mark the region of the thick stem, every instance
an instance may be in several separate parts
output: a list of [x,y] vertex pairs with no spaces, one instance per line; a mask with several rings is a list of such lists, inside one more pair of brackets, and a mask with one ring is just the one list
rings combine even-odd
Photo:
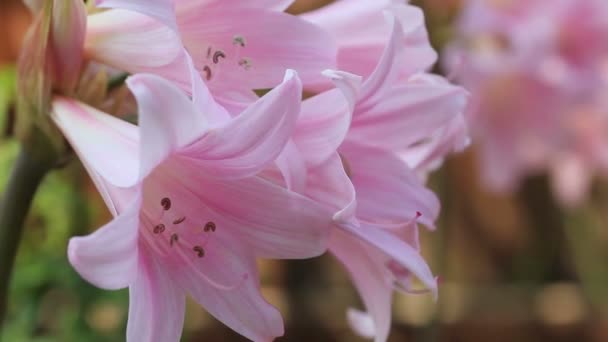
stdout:
[[10,278],[15,258],[22,235],[24,222],[28,213],[30,207],[35,193],[45,174],[51,169],[52,165],[48,160],[41,160],[32,155],[28,150],[22,148],[15,163],[7,185],[0,201],[0,330],[6,312],[7,304],[7,295],[10,282]]

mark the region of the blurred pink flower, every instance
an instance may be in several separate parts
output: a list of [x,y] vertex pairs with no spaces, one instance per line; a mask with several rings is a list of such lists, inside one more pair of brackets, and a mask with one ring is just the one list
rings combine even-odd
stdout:
[[608,3],[601,0],[557,0],[511,1],[469,0],[466,5],[459,21],[460,38],[448,47],[447,64],[453,74],[474,95],[468,117],[474,139],[478,143],[481,169],[484,182],[490,188],[501,191],[513,191],[525,175],[546,170],[550,173],[558,199],[565,205],[575,205],[584,199],[594,173],[606,173],[608,169],[605,153],[599,152],[606,149],[608,108],[602,94],[608,87],[608,18]]
[[113,289],[130,287],[130,303],[127,341],[178,341],[181,334],[184,316],[185,295],[189,294],[219,320],[247,338],[257,341],[268,341],[283,334],[283,323],[279,312],[264,300],[260,293],[255,257],[278,258],[306,258],[324,253],[331,213],[311,200],[283,188],[256,174],[274,161],[286,144],[300,112],[301,83],[294,71],[288,71],[282,83],[233,119],[213,99],[199,77],[193,76],[193,101],[169,82],[154,75],[137,75],[126,80],[139,105],[139,128],[75,101],[57,97],[53,104],[53,118],[81,158],[116,218],[89,236],[72,238],[68,250],[69,261],[85,279],[102,288]]
[[[306,187],[306,195],[333,208],[337,228],[332,231],[330,239],[330,250],[348,269],[370,315],[354,310],[349,310],[349,320],[358,334],[386,342],[390,327],[392,293],[395,288],[414,293],[412,278],[417,277],[436,296],[437,282],[419,251],[417,221],[433,228],[439,209],[439,202],[433,193],[425,187],[420,177],[437,165],[445,155],[466,145],[466,131],[462,118],[467,96],[462,88],[453,86],[441,78],[424,74],[415,74],[406,79],[402,75],[407,48],[403,44],[403,29],[399,20],[389,14],[390,39],[372,73],[360,84],[360,78],[341,71],[327,72],[345,96],[339,98],[337,89],[327,91],[304,101],[302,114],[294,133],[294,141],[307,165],[309,172]],[[310,121],[327,123],[325,129],[311,129]]]

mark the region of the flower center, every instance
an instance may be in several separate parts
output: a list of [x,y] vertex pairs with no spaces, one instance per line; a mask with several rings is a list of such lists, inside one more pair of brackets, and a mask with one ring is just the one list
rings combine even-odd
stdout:
[[221,72],[221,68],[224,60],[228,59],[231,62],[236,63],[237,66],[245,70],[249,70],[252,66],[252,62],[250,58],[242,56],[242,51],[247,45],[245,37],[240,35],[235,35],[232,40],[233,49],[234,56],[228,56],[228,53],[220,49],[217,49],[212,46],[208,46],[206,52],[206,62],[202,69],[202,74],[206,81],[211,81],[216,78]]

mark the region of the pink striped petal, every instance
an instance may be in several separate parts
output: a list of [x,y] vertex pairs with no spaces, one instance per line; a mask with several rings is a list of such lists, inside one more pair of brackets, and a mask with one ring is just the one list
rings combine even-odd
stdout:
[[129,286],[133,281],[138,268],[138,255],[137,242],[139,218],[140,200],[134,200],[126,211],[113,220],[90,235],[83,237],[75,237],[70,240],[68,247],[68,257],[71,264],[83,278],[98,287],[106,289],[120,289]]
[[175,19],[174,0],[96,0],[97,7],[110,8],[119,8],[138,12],[157,19],[173,29],[177,30],[176,17]]
[[164,265],[160,264],[145,248],[145,244],[140,244],[139,261],[138,269],[134,273],[135,281],[129,288],[129,314],[127,328],[127,342],[144,342],[179,341],[182,333],[185,311],[185,294],[175,281]]
[[66,98],[56,97],[52,104],[53,111],[51,117],[63,133],[83,162],[107,181],[116,186],[129,187],[137,183],[139,179],[139,153],[138,148],[139,138],[137,127],[124,121],[99,111],[82,103]]
[[86,10],[84,2],[76,0],[66,0],[64,1],[55,1],[53,5],[53,14],[51,30],[51,47],[53,71],[56,84],[68,91],[73,90],[80,76],[83,59],[83,54],[86,26]]
[[181,157],[190,159],[194,163],[200,166],[202,172],[211,177],[226,179],[240,178],[254,175],[278,157],[291,135],[300,111],[300,103],[302,88],[301,82],[295,72],[288,71],[282,84],[275,88],[248,108],[242,113],[224,125],[210,130],[203,138],[179,152]]

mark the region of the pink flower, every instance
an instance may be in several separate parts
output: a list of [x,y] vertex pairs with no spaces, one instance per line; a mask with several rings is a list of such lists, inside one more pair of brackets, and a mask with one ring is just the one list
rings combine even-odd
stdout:
[[[461,38],[449,47],[448,64],[461,83],[474,94],[469,116],[473,135],[478,142],[480,163],[484,183],[496,191],[513,191],[523,178],[531,173],[548,170],[553,180],[556,194],[563,204],[573,205],[583,200],[593,174],[597,171],[605,174],[607,165],[604,153],[597,153],[608,130],[605,118],[608,114],[601,93],[607,86],[608,45],[604,39],[608,34],[608,4],[604,1],[589,0],[577,1],[566,0],[506,1],[499,6],[493,1],[472,0],[467,3],[459,22]],[[594,122],[594,129],[589,129],[588,122]]]
[[[101,5],[134,10],[162,19],[167,27],[176,26],[182,42],[192,56],[196,67],[216,97],[238,98],[252,94],[250,90],[271,88],[279,82],[287,68],[296,69],[304,83],[315,82],[321,79],[320,72],[326,68],[335,66],[336,46],[331,36],[318,27],[299,18],[282,12],[292,1],[278,0],[252,1],[230,0],[186,0],[172,1],[168,0],[142,1],[107,0],[99,1]],[[113,27],[106,26],[119,11],[125,16],[131,16],[133,12],[116,9],[97,14],[95,20],[89,27],[88,42],[106,42],[95,49],[96,54],[103,54],[103,45],[121,44],[115,39],[117,33],[132,25],[130,18]],[[177,68],[167,68],[152,71],[173,80],[187,74]],[[130,63],[130,57],[123,54],[123,60],[117,63],[117,57],[105,62],[115,67],[133,72],[143,70],[126,68]],[[152,33],[160,29],[158,20],[145,22],[151,32],[141,41],[153,40],[158,34]],[[134,54],[140,49],[132,47]],[[187,84],[188,78],[180,80]]]
[[53,118],[81,158],[116,218],[89,236],[72,238],[69,245],[68,255],[71,263],[84,278],[97,286],[108,289],[130,288],[130,303],[127,341],[176,341],[180,338],[184,315],[185,294],[189,294],[215,317],[246,337],[256,341],[268,341],[283,334],[282,320],[278,311],[266,302],[260,293],[255,257],[278,258],[303,258],[318,255],[325,250],[325,239],[331,219],[329,211],[312,201],[256,175],[276,159],[290,136],[299,113],[302,85],[294,72],[288,71],[282,83],[233,119],[213,99],[200,79],[194,76],[192,101],[171,83],[154,75],[135,75],[127,81],[139,105],[139,128],[75,101],[64,98],[55,98]]
[[436,62],[437,54],[430,44],[425,26],[423,12],[417,7],[410,5],[398,0],[339,0],[317,10],[303,14],[303,18],[323,28],[332,34],[338,43],[338,69],[366,77],[370,76],[382,54],[386,44],[386,39],[391,33],[392,29],[385,19],[384,11],[389,11],[400,21],[403,31],[401,42],[408,62],[401,64],[401,69],[397,72],[405,77],[409,76],[414,72],[419,72],[428,68]]
[[336,225],[330,237],[330,251],[347,267],[369,313],[349,310],[349,320],[359,334],[385,342],[389,332],[392,291],[396,289],[413,292],[412,277],[417,277],[435,296],[437,291],[436,280],[419,252],[417,222],[432,228],[439,211],[439,202],[433,193],[425,188],[416,171],[424,174],[437,165],[445,155],[466,145],[466,132],[461,115],[466,103],[466,92],[442,79],[428,75],[416,75],[404,80],[398,71],[403,70],[404,54],[407,50],[403,45],[403,28],[396,18],[389,15],[391,30],[390,39],[374,71],[359,86],[360,78],[344,72],[327,72],[346,96],[340,100],[338,89],[330,90],[304,101],[302,113],[294,134],[294,141],[307,165],[309,173],[306,186],[306,195],[334,209]]

